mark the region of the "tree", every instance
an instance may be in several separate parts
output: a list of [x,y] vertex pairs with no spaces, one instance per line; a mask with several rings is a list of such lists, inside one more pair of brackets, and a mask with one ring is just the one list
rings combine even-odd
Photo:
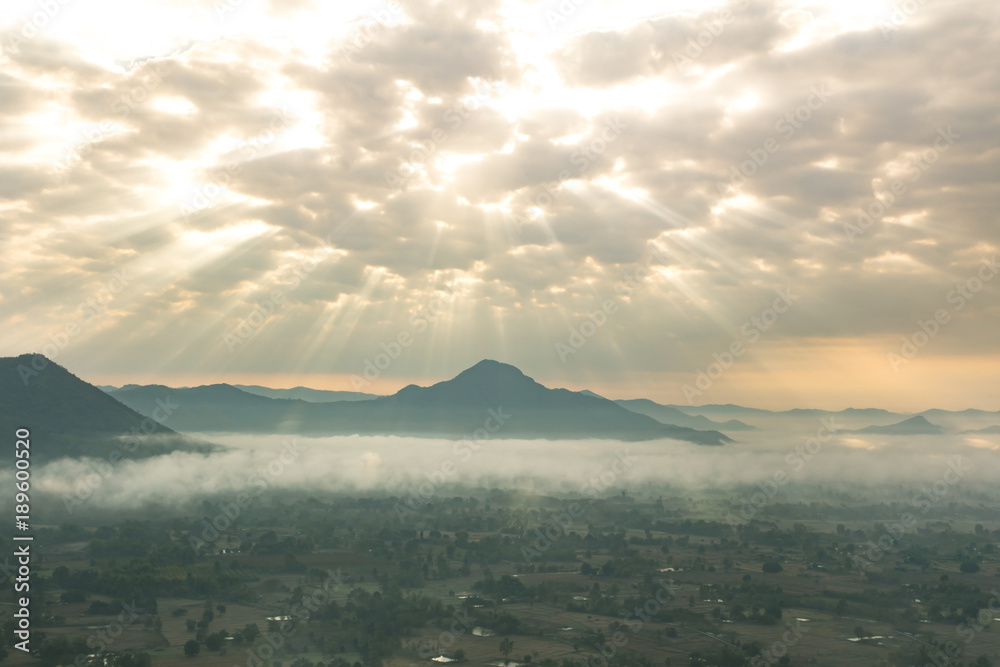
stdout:
[[862,626],[855,626],[854,630],[856,638],[863,638],[866,636],[866,632]]
[[458,662],[464,661],[466,657],[465,653],[463,649],[457,649],[453,654],[453,659]]
[[846,601],[840,598],[836,606],[836,614],[839,616],[843,616],[847,612],[848,608]]
[[196,627],[196,621],[193,619],[190,618],[186,619],[186,629],[190,632],[194,631]]
[[963,573],[975,573],[980,571],[979,565],[975,562],[970,560],[963,562],[960,566],[960,571]]
[[514,646],[514,642],[510,638],[505,637],[499,644],[499,649],[501,653],[504,657],[506,663],[509,655],[512,651]]
[[200,651],[200,645],[197,641],[192,639],[187,641],[184,646],[184,654],[189,657],[197,656]]
[[260,630],[256,623],[251,623],[246,625],[242,632],[244,637],[245,641],[249,643],[253,643],[260,634]]
[[777,573],[782,571],[783,569],[780,563],[775,560],[771,560],[764,563],[762,567],[762,571],[766,573]]

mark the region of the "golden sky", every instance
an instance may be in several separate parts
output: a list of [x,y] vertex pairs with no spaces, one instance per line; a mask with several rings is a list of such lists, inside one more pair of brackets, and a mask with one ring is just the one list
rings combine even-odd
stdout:
[[0,355],[40,352],[95,383],[241,383],[386,392],[448,378],[486,357],[510,363],[545,384],[680,404],[733,403],[763,407],[997,408],[990,382],[1000,365],[996,206],[1000,179],[998,137],[997,4],[983,1],[944,3],[762,1],[345,3],[251,0],[36,2],[7,2],[0,28]]

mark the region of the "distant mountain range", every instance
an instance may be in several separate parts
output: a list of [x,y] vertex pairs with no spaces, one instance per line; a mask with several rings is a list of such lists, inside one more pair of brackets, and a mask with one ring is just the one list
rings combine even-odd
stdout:
[[897,423],[883,426],[871,426],[847,432],[866,434],[901,435],[939,435],[947,432],[942,427],[932,423],[920,414]]
[[[322,390],[299,386],[288,389],[272,388],[256,385],[243,385],[228,385],[250,394],[277,399],[296,399],[314,403],[324,403],[342,401],[350,401],[369,400],[380,397],[379,395],[360,392],[327,390]],[[130,390],[150,386],[163,386],[161,385],[146,385],[128,384],[120,387],[109,385],[96,385],[102,390],[109,394],[123,390]],[[190,389],[190,387],[184,387],[181,389]]]
[[231,385],[248,393],[275,399],[296,399],[314,403],[324,403],[342,401],[353,401],[370,400],[378,397],[378,395],[359,392],[345,391],[319,390],[300,386],[289,389],[275,389],[254,385]]
[[[707,404],[695,406],[672,405],[667,407],[674,407],[689,414],[712,415],[743,415],[747,417],[760,416],[770,416],[819,417],[833,415],[849,417],[880,419],[891,418],[907,418],[915,415],[911,413],[899,413],[877,408],[847,408],[840,411],[805,408],[798,408],[781,411],[775,411],[729,404]],[[944,418],[952,418],[958,416],[981,418],[1000,418],[1000,413],[976,409],[956,411],[937,409],[930,409],[917,414],[929,419]]]
[[[782,411],[773,411],[728,404],[724,405],[713,404],[699,406],[667,405],[689,415],[706,417],[713,420],[737,419],[765,431],[788,428],[805,428],[811,422],[830,417],[837,425],[840,432],[871,427],[890,427],[920,415],[933,427],[929,428],[916,421],[911,427],[920,434],[932,434],[934,426],[940,427],[943,433],[959,433],[971,429],[987,428],[1000,423],[1000,413],[977,409],[955,410],[930,409],[919,413],[904,413],[875,408],[849,408],[837,411],[816,409],[794,409]],[[977,431],[986,434],[991,431]],[[721,430],[733,430],[722,427]]]
[[[188,388],[172,388],[160,385],[127,385],[121,388],[92,386],[55,363],[35,354],[0,359],[0,429],[9,434],[23,425],[31,428],[41,459],[68,456],[109,456],[136,432],[157,436],[141,439],[130,457],[148,456],[178,450],[209,451],[214,446],[185,437],[175,431],[211,433],[293,433],[316,436],[350,434],[466,438],[477,432],[493,439],[614,439],[626,441],[670,439],[715,446],[732,441],[723,431],[748,431],[758,428],[782,430],[803,420],[829,416],[866,427],[850,430],[841,425],[839,432],[883,435],[1000,434],[1000,414],[979,410],[954,411],[930,410],[915,416],[874,409],[769,411],[733,405],[682,406],[661,404],[645,399],[610,400],[591,392],[546,388],[511,365],[485,359],[449,380],[425,387],[410,385],[389,396],[305,388],[275,389],[253,385],[219,384]],[[732,418],[734,414],[754,420],[754,425]],[[929,414],[944,420],[944,426],[931,422]]]
[[[647,399],[626,399],[613,401],[630,411],[649,416],[663,423],[697,429],[716,429],[722,431],[745,431],[754,430],[755,427],[734,419],[719,423],[701,415],[690,415],[673,406],[663,405]],[[579,392],[591,396],[603,398],[597,394],[588,390]]]
[[600,438],[626,440],[673,439],[708,445],[720,445],[732,440],[717,430],[700,430],[663,423],[603,398],[562,389],[548,389],[510,365],[486,359],[451,379],[428,387],[409,385],[393,395],[360,400],[313,403],[297,399],[273,398],[251,394],[228,384],[176,389],[156,385],[128,387],[112,391],[110,395],[140,413],[150,415],[159,401],[167,398],[180,406],[173,417],[172,425],[187,432],[296,433],[307,435],[386,434],[463,438],[488,424],[490,413],[511,416],[488,437],[565,439]]
[[983,428],[977,429],[971,429],[962,431],[962,433],[967,434],[1000,434],[1000,425],[994,425]]
[[[23,355],[16,357],[0,358],[0,432],[12,438],[18,428],[30,428],[32,445],[32,460],[49,460],[62,457],[90,456],[107,458],[117,451],[122,458],[140,458],[178,450],[207,451],[212,449],[212,445],[196,442],[176,433],[170,428],[131,409],[96,387],[85,382],[57,364],[40,355]],[[152,438],[134,438],[139,434],[160,437]],[[160,414],[169,422],[170,417],[161,409]]]

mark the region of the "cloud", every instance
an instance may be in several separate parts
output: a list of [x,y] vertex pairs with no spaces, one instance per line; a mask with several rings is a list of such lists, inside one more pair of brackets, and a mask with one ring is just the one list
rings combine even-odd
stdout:
[[[353,42],[372,14],[342,13],[303,1],[292,8],[261,2],[220,19],[209,14],[184,30],[181,21],[207,4],[151,7],[162,27],[144,51],[123,37],[98,44],[94,25],[68,19],[5,51],[0,87],[1,151],[0,224],[4,355],[35,349],[117,270],[131,271],[130,284],[58,359],[79,372],[144,372],[166,357],[173,372],[249,372],[292,367],[349,375],[441,288],[462,295],[389,375],[443,377],[501,348],[507,359],[555,382],[616,375],[698,370],[784,287],[796,286],[802,302],[767,335],[775,344],[744,360],[756,370],[781,365],[780,348],[833,337],[884,355],[921,320],[947,304],[947,295],[999,249],[994,216],[999,178],[998,73],[989,67],[997,35],[989,4],[927,6],[892,30],[878,10],[773,2],[641,15],[622,7],[615,19],[582,10],[569,33],[554,34],[517,2],[405,4],[363,44]],[[923,353],[926,357],[995,356],[988,334],[1000,313],[1000,298],[993,284],[980,291]],[[238,355],[226,351],[222,338],[299,263],[323,253],[324,258]],[[622,309],[567,365],[553,350],[572,326],[606,299],[621,297]],[[626,299],[614,287],[640,264],[651,246],[673,256]],[[861,237],[850,239],[845,229],[896,183],[903,188]],[[933,151],[942,130],[958,136],[945,150]],[[0,25],[10,37],[20,24]],[[610,140],[608,123],[622,127]]]
[[[803,423],[802,435],[772,430],[742,447],[708,448],[672,441],[629,443],[602,441],[544,441],[520,440],[484,441],[476,452],[453,441],[395,437],[304,438],[291,436],[213,436],[229,449],[209,455],[177,453],[145,460],[125,460],[109,468],[107,462],[86,459],[54,461],[38,471],[35,487],[39,503],[51,504],[53,511],[62,512],[71,498],[75,516],[98,514],[110,508],[158,506],[178,511],[210,498],[228,500],[243,492],[253,497],[293,493],[385,495],[422,498],[451,496],[479,488],[505,488],[575,497],[605,497],[622,492],[660,494],[665,489],[680,493],[727,490],[733,503],[758,490],[757,485],[782,470],[790,481],[778,502],[814,492],[819,484],[849,490],[857,498],[910,501],[918,489],[927,489],[957,462],[963,474],[961,488],[952,489],[952,495],[987,491],[1000,470],[988,439],[951,436],[925,436],[892,443],[866,436],[839,436],[809,452],[803,444],[818,426],[815,420]],[[450,470],[441,484],[439,470]]]

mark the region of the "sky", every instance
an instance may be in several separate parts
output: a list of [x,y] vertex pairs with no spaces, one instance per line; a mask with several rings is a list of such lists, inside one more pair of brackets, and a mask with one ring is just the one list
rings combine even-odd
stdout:
[[997,204],[1000,181],[999,7],[995,2],[737,0],[733,2],[601,2],[597,0],[361,3],[262,0],[16,1],[0,16],[0,356],[40,352],[91,383],[192,385],[225,382],[390,393],[407,384],[445,380],[486,357],[510,363],[544,384],[679,404],[733,403],[768,408],[998,409],[995,380],[1000,370]]

